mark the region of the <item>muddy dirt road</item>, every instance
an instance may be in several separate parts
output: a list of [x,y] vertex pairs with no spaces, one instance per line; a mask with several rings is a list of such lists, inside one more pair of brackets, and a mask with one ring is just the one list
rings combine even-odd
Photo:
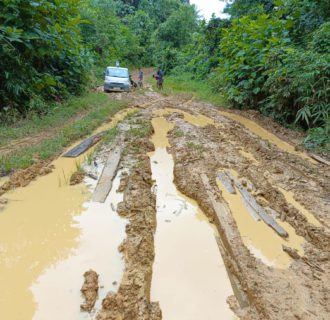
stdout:
[[[31,177],[23,172],[0,182],[0,285],[3,289],[0,299],[0,319],[20,320],[35,319],[159,320],[278,319],[330,319],[330,166],[316,161],[293,146],[297,136],[267,120],[213,107],[209,104],[172,96],[165,97],[148,88],[145,92],[115,95],[117,99],[132,98],[131,107],[116,116],[97,132],[118,126],[115,138],[100,143],[76,159],[60,157],[51,164],[45,164],[47,173],[40,169]],[[83,168],[86,174],[82,183],[70,186],[70,178],[77,168]],[[11,188],[19,178],[33,181],[27,187]],[[118,151],[121,160],[117,167]]]

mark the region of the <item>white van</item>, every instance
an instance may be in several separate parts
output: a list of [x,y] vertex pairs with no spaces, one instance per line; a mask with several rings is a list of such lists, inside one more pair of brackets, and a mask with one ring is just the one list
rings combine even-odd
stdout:
[[131,86],[130,82],[129,71],[127,68],[113,67],[107,67],[105,74],[104,90],[105,92],[112,91],[126,91],[126,92],[130,91]]

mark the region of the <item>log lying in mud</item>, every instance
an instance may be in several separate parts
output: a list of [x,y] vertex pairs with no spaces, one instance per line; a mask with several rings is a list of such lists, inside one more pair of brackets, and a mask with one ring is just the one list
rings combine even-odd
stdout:
[[95,305],[96,299],[97,299],[99,286],[98,285],[98,275],[95,271],[91,270],[88,271],[84,273],[84,279],[85,277],[84,283],[81,289],[81,291],[85,299],[85,303],[80,305],[80,307],[82,311],[91,312]]
[[259,205],[255,199],[249,192],[249,191],[245,189],[238,179],[232,175],[228,172],[225,173],[234,181],[234,182],[237,188],[240,192],[247,206],[247,207],[251,213],[253,212],[262,220],[276,232],[282,237],[288,237],[288,233],[277,223],[275,219],[274,219],[264,210],[262,206]]
[[102,173],[95,190],[92,199],[95,203],[96,202],[104,203],[112,187],[112,183],[117,171],[121,156],[121,152],[120,148],[116,148],[115,150],[111,151],[109,155],[106,163],[103,169]]
[[232,181],[227,175],[225,172],[218,172],[218,178],[226,190],[231,194],[236,194],[236,191],[234,186],[233,185]]
[[309,154],[311,158],[315,160],[320,163],[330,166],[330,162],[317,155],[313,154]]
[[75,147],[63,155],[63,157],[68,157],[73,158],[77,157],[82,154],[98,142],[99,142],[103,135],[104,136],[105,135],[107,131],[103,131],[86,139],[79,144]]
[[[230,216],[230,211],[228,207],[223,203],[220,202],[216,200],[214,196],[210,190],[211,189],[208,177],[207,178],[206,174],[201,174],[201,178],[204,185],[205,190],[211,203],[214,210],[219,220],[225,222],[228,218],[226,217]],[[227,230],[225,230],[229,232],[231,231]],[[226,229],[225,225],[224,228]]]

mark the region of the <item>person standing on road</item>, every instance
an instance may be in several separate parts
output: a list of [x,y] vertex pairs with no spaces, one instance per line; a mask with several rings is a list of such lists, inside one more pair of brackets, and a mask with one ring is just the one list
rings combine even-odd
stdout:
[[141,68],[139,68],[138,77],[138,85],[141,89],[143,86],[143,80],[144,74]]
[[164,76],[164,72],[159,68],[157,72],[157,86],[159,90],[162,90],[163,88]]

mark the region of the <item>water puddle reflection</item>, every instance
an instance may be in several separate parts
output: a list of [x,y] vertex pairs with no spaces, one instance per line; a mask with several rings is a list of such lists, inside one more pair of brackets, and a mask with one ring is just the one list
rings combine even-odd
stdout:
[[[118,247],[125,237],[125,226],[127,221],[119,217],[118,214],[111,209],[112,205],[115,209],[119,202],[123,201],[123,194],[116,192],[120,182],[120,172],[114,180],[112,189],[105,203],[101,203],[89,202],[84,205],[85,211],[74,219],[76,227],[81,230],[78,247],[71,253],[69,258],[61,261],[45,271],[38,279],[32,287],[32,291],[37,302],[38,306],[37,311],[33,319],[36,320],[56,320],[60,318],[64,320],[79,319],[91,319],[89,314],[80,312],[80,305],[83,301],[80,292],[83,281],[82,274],[90,269],[95,270],[99,275],[99,283],[101,287],[99,291],[99,299],[97,300],[96,309],[101,308],[101,301],[109,291],[116,292],[123,274],[124,266],[124,262],[121,255],[118,251]],[[95,184],[95,181],[89,179],[90,183]]]
[[172,156],[167,152],[166,147],[170,145],[166,136],[168,131],[173,128],[173,124],[162,118],[154,118],[152,122],[155,132],[152,141],[155,145],[156,151],[150,154],[153,176],[156,181],[157,199],[157,229],[155,237],[155,249],[156,253],[154,265],[151,292],[151,300],[160,302],[164,320],[178,319],[182,320],[219,319],[237,319],[227,304],[226,300],[233,292],[226,270],[215,239],[217,232],[214,226],[210,225],[207,219],[196,203],[178,192],[173,182],[173,171],[174,165]]

